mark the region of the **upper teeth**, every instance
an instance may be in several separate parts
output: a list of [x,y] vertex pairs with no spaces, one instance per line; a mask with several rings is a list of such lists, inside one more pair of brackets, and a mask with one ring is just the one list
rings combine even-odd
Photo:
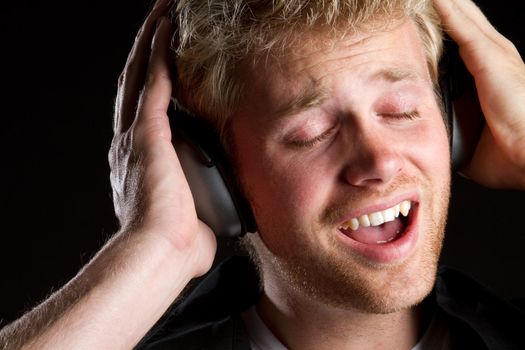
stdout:
[[403,216],[407,217],[411,207],[411,202],[408,199],[390,208],[380,211],[362,215],[359,217],[351,219],[342,224],[340,228],[345,229],[345,230],[349,228],[355,232],[360,226],[367,227],[374,226],[378,226],[386,222],[394,221],[399,216],[400,212]]

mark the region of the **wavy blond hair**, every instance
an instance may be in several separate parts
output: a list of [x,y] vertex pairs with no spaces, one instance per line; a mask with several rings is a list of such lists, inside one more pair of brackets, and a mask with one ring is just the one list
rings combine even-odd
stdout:
[[424,48],[431,77],[436,83],[438,75],[438,63],[442,50],[442,33],[439,20],[431,0],[179,0],[172,12],[172,19],[178,26],[179,30],[174,39],[177,61],[178,80],[176,93],[179,104],[192,113],[204,116],[210,120],[222,135],[230,116],[242,99],[243,83],[236,72],[243,59],[276,53],[286,54],[286,50],[295,43],[300,42],[305,33],[322,31],[336,38],[362,30],[372,30],[383,29],[399,20],[411,19],[417,24]]

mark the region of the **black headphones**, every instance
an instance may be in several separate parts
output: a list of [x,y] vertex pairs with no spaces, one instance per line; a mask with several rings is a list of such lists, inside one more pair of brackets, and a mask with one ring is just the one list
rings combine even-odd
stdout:
[[[190,116],[180,110],[176,111],[172,103],[168,112],[173,132],[173,143],[192,192],[198,217],[211,227],[217,236],[238,237],[248,232],[255,232],[257,227],[250,205],[241,192],[231,166],[216,133],[211,126],[200,118]],[[483,120],[472,77],[468,72],[459,56],[457,46],[452,40],[445,40],[445,55],[440,63],[440,83],[444,112],[448,120],[450,136],[452,167],[453,171],[457,171],[470,160],[477,144],[483,125]]]
[[171,102],[168,112],[173,132],[172,140],[179,159],[193,196],[198,217],[208,225],[217,236],[234,237],[241,236],[248,232],[256,232],[257,228],[250,205],[240,190],[237,180],[233,173],[233,169],[216,132],[211,125],[201,118],[191,116],[180,110],[175,111],[174,102]]
[[440,87],[444,112],[447,120],[450,137],[451,161],[452,171],[456,172],[469,162],[473,155],[484,125],[484,119],[477,95],[474,79],[465,66],[459,54],[459,50],[457,44],[447,36],[444,42],[444,53],[439,65],[440,75]]

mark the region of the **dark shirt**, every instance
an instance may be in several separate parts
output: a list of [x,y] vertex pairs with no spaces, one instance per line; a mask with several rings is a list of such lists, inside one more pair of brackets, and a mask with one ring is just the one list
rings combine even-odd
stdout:
[[[221,263],[192,289],[191,293],[170,310],[166,314],[138,345],[136,349],[158,350],[163,349],[227,349],[244,350],[250,349],[250,340],[240,316],[242,312],[256,303],[261,295],[261,288],[256,269],[247,257],[236,256],[228,259]],[[525,350],[525,312],[513,304],[499,298],[466,275],[451,268],[440,267],[435,287],[426,300],[435,305],[436,312],[440,312],[448,323],[453,349]]]

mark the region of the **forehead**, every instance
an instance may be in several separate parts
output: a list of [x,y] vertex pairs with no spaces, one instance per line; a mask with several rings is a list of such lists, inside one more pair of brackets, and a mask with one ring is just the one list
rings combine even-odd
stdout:
[[334,79],[340,79],[342,73],[349,78],[356,78],[359,83],[376,80],[387,80],[392,82],[402,80],[419,80],[430,82],[427,61],[416,25],[410,20],[404,20],[382,30],[378,30],[349,34],[342,37],[334,37],[323,31],[301,34],[301,40],[295,40],[285,51],[271,54],[263,58],[254,59],[241,70],[246,88],[245,94],[246,102],[251,103],[256,99],[264,98],[266,101],[277,102],[289,99],[290,95],[301,94],[303,90],[321,90],[331,84]]

